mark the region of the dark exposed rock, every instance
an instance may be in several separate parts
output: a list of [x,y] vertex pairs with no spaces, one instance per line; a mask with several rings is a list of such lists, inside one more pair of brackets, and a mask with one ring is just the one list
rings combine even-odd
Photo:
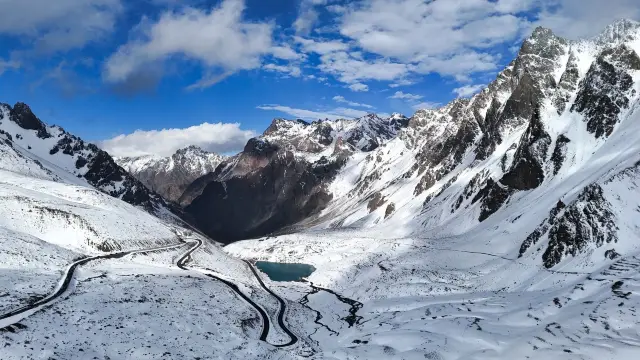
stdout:
[[[417,171],[421,175],[421,179],[414,189],[414,195],[419,195],[430,188],[438,181],[442,179],[460,164],[466,152],[473,144],[476,137],[480,132],[478,124],[468,112],[468,100],[459,100],[453,102],[445,108],[447,117],[442,120],[434,119],[432,114],[418,111],[409,124],[419,130],[418,134],[428,139],[424,144],[420,152],[416,156],[416,169],[411,172]],[[446,128],[443,135],[432,137],[429,122],[434,122],[433,126],[437,129],[442,126]],[[442,123],[444,120],[451,123]]]
[[377,192],[373,194],[373,195],[370,199],[367,205],[367,207],[370,213],[376,210],[382,206],[386,201],[384,197],[380,192]]
[[[553,75],[558,65],[558,60],[566,54],[567,41],[554,35],[551,30],[539,27],[535,29],[530,38],[524,41],[517,57],[505,72],[501,73],[496,81],[489,85],[489,90],[477,99],[474,105],[474,113],[480,125],[483,134],[476,150],[476,159],[485,160],[503,140],[501,135],[526,123],[532,116],[535,110],[538,109],[545,95],[555,90],[556,84]],[[509,93],[510,95],[504,106],[497,99],[498,92]],[[479,112],[480,107],[490,104],[484,118]]]
[[329,146],[333,141],[332,133],[333,129],[330,124],[326,122],[321,122],[318,126],[312,133],[316,136],[316,140],[322,145]]
[[604,197],[602,188],[595,183],[586,187],[574,202],[558,215],[549,231],[549,243],[543,255],[543,263],[546,268],[550,268],[558,264],[566,256],[574,256],[591,244],[599,248],[606,243],[617,242],[617,227],[615,223],[615,216],[610,209],[611,205]]
[[488,176],[488,171],[484,171],[480,172],[473,177],[465,187],[462,193],[458,198],[454,204],[452,210],[452,212],[460,208],[463,202],[473,195],[476,191],[480,190],[481,185]]
[[[344,161],[322,158],[315,163],[311,164],[288,151],[280,150],[269,159],[265,165],[239,176],[231,176],[224,179],[217,179],[208,183],[204,188],[201,195],[196,197],[186,209],[188,213],[192,215],[200,229],[217,241],[228,242],[265,235],[302,220],[320,211],[333,198],[324,187],[325,182],[332,178],[343,165]],[[257,154],[264,154],[261,150]]]
[[21,102],[17,102],[10,110],[10,119],[23,128],[29,130],[36,130],[38,137],[43,138],[48,138],[52,136],[47,132],[46,125],[38,118],[35,115],[27,104]]
[[392,215],[395,211],[395,205],[392,201],[392,203],[389,203],[385,210],[385,219]]
[[554,208],[552,208],[548,216],[532,233],[528,235],[524,242],[521,245],[519,253],[519,258],[523,256],[529,248],[538,243],[542,236],[547,233],[550,227],[555,223],[556,217],[566,206],[560,199]]
[[531,120],[527,129],[521,138],[519,146],[514,156],[514,160],[510,170],[501,178],[501,183],[517,190],[528,190],[533,189],[541,185],[545,177],[543,167],[548,149],[551,143],[551,139],[547,132],[544,130],[544,126],[540,118],[540,113],[538,108],[533,113]]
[[501,185],[490,178],[485,185],[472,200],[474,204],[481,200],[481,210],[479,218],[479,221],[483,221],[500,209],[514,192],[512,189]]
[[608,249],[610,250],[606,250],[604,255],[606,259],[613,260],[620,257],[621,255],[614,249]]
[[590,68],[585,78],[580,82],[579,91],[575,102],[570,111],[582,113],[587,123],[587,130],[598,138],[607,137],[612,133],[615,126],[619,121],[619,115],[622,110],[629,108],[629,92],[632,92],[633,79],[627,70],[640,70],[640,58],[633,50],[624,45],[619,46],[603,51]]
[[567,149],[567,145],[571,140],[561,133],[557,138],[554,150],[552,154],[551,159],[554,167],[553,171],[556,176],[565,161]]

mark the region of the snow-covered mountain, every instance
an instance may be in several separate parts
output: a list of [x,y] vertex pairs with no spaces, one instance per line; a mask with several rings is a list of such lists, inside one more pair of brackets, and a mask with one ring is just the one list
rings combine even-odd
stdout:
[[487,87],[471,99],[458,99],[438,109],[417,111],[409,120],[398,116],[383,120],[373,115],[353,121],[320,121],[310,124],[299,121],[275,120],[262,136],[250,141],[242,153],[222,164],[215,173],[193,183],[181,200],[206,232],[225,241],[263,235],[291,226],[288,230],[316,228],[367,227],[392,229],[397,236],[428,233],[434,236],[457,236],[493,226],[509,233],[506,223],[517,228],[517,247],[522,256],[536,257],[549,268],[580,254],[591,254],[593,261],[624,248],[635,248],[637,236],[625,232],[640,225],[623,213],[637,181],[635,168],[640,160],[637,136],[640,114],[640,32],[638,23],[624,20],[615,23],[594,39],[571,41],[556,36],[550,29],[539,28],[524,42],[515,60]]
[[197,180],[187,188],[180,200],[200,228],[219,241],[230,241],[263,235],[305,219],[326,206],[332,199],[333,195],[327,187],[332,179],[340,172],[347,160],[356,154],[372,152],[396,137],[409,123],[407,117],[397,114],[384,118],[371,114],[356,120],[328,120],[309,123],[301,120],[289,121],[276,118],[262,136],[250,140],[241,153],[224,161],[214,172]]
[[[289,234],[236,242],[224,248],[189,236],[185,245],[177,235],[185,231],[169,226],[146,212],[95,189],[85,177],[54,155],[38,157],[34,144],[49,144],[38,141],[19,143],[15,129],[0,134],[0,310],[0,332],[3,358],[107,358],[116,359],[195,358],[253,359],[637,359],[640,352],[640,216],[640,56],[640,23],[620,20],[593,39],[569,42],[540,27],[525,41],[516,59],[488,87],[471,99],[459,99],[438,109],[419,111],[410,118],[368,116],[362,119],[312,122],[276,120],[263,135],[248,142],[245,149],[190,185],[181,200],[207,233],[228,240],[286,230]],[[2,315],[40,301],[65,283],[59,279],[73,261],[114,249],[142,251],[80,265],[59,301],[26,314],[17,322]],[[301,282],[274,282],[236,258],[310,264],[316,270]]]
[[195,180],[202,176],[214,171],[219,164],[227,158],[224,156],[205,151],[196,146],[190,146],[179,150],[169,157],[149,155],[134,157],[116,157],[115,161],[128,172],[150,189],[169,201],[178,201],[186,188]]
[[[0,131],[5,147],[2,162],[11,161],[12,166],[2,167],[13,171],[15,166],[19,166],[30,174],[35,172],[49,180],[62,181],[95,188],[109,195],[144,209],[158,216],[172,219],[171,210],[162,198],[148,189],[118,165],[110,155],[93,144],[88,143],[57,126],[48,126],[37,117],[25,103],[18,103],[12,107],[7,104],[0,103]],[[34,165],[23,165],[28,162]]]

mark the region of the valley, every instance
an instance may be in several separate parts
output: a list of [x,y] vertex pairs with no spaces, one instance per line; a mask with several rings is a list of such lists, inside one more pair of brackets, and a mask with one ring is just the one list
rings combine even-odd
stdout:
[[523,41],[514,59],[477,94],[418,111],[410,116],[387,114],[308,121],[275,118],[264,132],[248,140],[240,153],[221,156],[191,145],[168,156],[116,157],[57,126],[46,125],[25,103],[0,104],[0,358],[5,359],[409,359],[636,359],[640,353],[640,128],[640,22],[619,19],[595,37],[571,41],[539,26]]

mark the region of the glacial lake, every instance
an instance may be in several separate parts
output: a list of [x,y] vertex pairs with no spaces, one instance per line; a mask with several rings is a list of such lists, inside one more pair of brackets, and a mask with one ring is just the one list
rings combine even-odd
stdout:
[[261,261],[257,261],[255,265],[258,269],[266,274],[271,280],[280,282],[295,281],[299,281],[306,277],[310,276],[316,269],[312,265],[297,263],[282,263]]

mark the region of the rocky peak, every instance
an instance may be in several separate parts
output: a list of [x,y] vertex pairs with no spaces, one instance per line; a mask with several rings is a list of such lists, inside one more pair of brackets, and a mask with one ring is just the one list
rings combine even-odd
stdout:
[[210,153],[195,145],[191,145],[177,150],[175,154],[179,154],[181,155],[189,153],[205,154]]
[[30,107],[26,104],[22,102],[18,102],[12,107],[4,105],[9,108],[10,120],[19,125],[22,128],[28,130],[37,130],[39,138],[47,138],[51,136],[47,131],[46,126],[32,111]]
[[608,62],[618,67],[626,69],[636,70],[640,70],[640,58],[635,51],[624,44],[617,45],[619,46],[606,49],[602,52],[600,56],[603,60]]
[[277,133],[281,131],[285,131],[291,129],[297,125],[298,126],[305,127],[311,124],[301,119],[290,120],[282,118],[274,118],[271,123],[269,127],[263,132],[263,135],[269,135]]
[[269,156],[277,151],[280,148],[276,145],[267,140],[258,138],[251,138],[247,143],[244,148],[243,153],[254,156]]
[[606,27],[603,32],[594,38],[595,41],[600,44],[608,44],[621,42],[631,40],[637,37],[640,29],[640,23],[629,19],[621,19]]

